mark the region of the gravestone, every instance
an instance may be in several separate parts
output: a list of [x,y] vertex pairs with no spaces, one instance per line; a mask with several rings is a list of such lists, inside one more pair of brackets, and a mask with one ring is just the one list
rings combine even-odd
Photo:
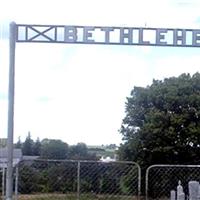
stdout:
[[185,200],[185,193],[183,192],[183,188],[181,184],[181,181],[179,180],[177,188],[177,200]]
[[181,182],[179,179],[178,184],[178,185],[176,189],[178,190],[174,191],[176,190],[171,190],[170,195],[170,200],[185,200],[185,194],[183,190],[183,188],[181,184]]
[[170,200],[176,200],[176,191],[175,190],[171,190],[170,195]]
[[178,190],[174,191],[176,190],[171,190],[170,195],[170,200],[187,200],[185,199],[190,200],[200,200],[200,183],[197,181],[189,181],[188,186],[188,192],[189,192],[187,196],[185,194],[183,190],[183,188],[181,184],[181,180],[180,182],[179,180],[178,185],[176,189]]
[[199,192],[199,182],[197,181],[189,181],[188,185],[189,189],[189,200],[198,200]]

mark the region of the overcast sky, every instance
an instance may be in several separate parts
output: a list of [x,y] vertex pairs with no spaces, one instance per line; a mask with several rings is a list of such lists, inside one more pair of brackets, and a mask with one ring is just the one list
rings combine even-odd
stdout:
[[[200,70],[200,48],[143,47],[129,46],[54,44],[48,44],[16,43],[16,77],[14,135],[15,142],[20,135],[23,141],[30,130],[33,139],[40,138],[60,139],[70,144],[81,142],[91,145],[97,145],[114,143],[119,144],[122,138],[118,131],[121,125],[124,116],[126,98],[130,93],[134,86],[145,86],[150,85],[153,79],[161,79],[172,76],[177,76],[184,72],[193,74]],[[7,98],[8,76],[8,28],[9,22],[14,21],[19,24],[87,25],[94,26],[150,27],[169,28],[200,28],[200,2],[196,0],[125,0],[121,1],[113,0],[103,0],[99,1],[89,0],[78,0],[68,1],[64,0],[48,1],[7,0],[1,2],[0,17],[0,137],[7,137]]]

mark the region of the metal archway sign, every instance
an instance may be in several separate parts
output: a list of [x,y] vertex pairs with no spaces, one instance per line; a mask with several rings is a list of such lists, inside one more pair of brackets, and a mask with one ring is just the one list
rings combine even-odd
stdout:
[[7,165],[6,188],[6,200],[12,200],[12,184],[13,180],[12,176],[13,168],[13,138],[14,116],[14,102],[15,70],[15,47],[17,42],[30,43],[55,43],[78,44],[90,44],[113,45],[129,45],[152,46],[175,47],[200,47],[200,29],[183,29],[161,28],[135,27],[118,27],[96,26],[79,26],[57,25],[39,25],[17,24],[14,22],[10,23],[9,42],[9,76],[8,99],[8,119],[7,142]]
[[158,46],[184,47],[200,47],[200,29],[182,29],[162,28],[122,27],[116,27],[94,26],[82,26],[48,25],[35,25],[19,24],[15,25],[16,29],[16,42],[31,42],[54,43],[62,43],[85,44],[93,44],[116,45],[135,45]]

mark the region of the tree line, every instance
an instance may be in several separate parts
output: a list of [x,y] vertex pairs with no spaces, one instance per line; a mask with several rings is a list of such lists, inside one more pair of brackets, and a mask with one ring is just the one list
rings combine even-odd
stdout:
[[75,145],[69,145],[61,140],[57,139],[44,139],[40,141],[38,137],[35,142],[31,137],[31,136],[30,132],[29,132],[24,142],[21,142],[21,141],[20,137],[15,145],[15,148],[21,148],[22,150],[22,154],[25,156],[37,156],[42,159],[53,159],[58,160],[62,159],[75,160],[97,160],[100,158],[94,153],[89,151],[88,146],[84,143],[79,143]]
[[[124,117],[120,131],[123,137],[123,143],[120,147],[118,153],[121,160],[135,161],[141,166],[143,176],[146,170],[150,165],[157,164],[200,164],[199,154],[200,156],[200,74],[198,72],[192,75],[184,73],[177,77],[172,77],[161,80],[153,80],[152,84],[146,87],[134,87],[126,101],[125,108],[126,115]],[[159,186],[159,190],[165,190],[166,179],[160,179],[153,184],[151,184],[152,191],[158,191],[157,185]],[[178,182],[178,176],[172,176],[170,180],[172,185]],[[144,177],[141,178],[144,182]]]
[[165,78],[164,80],[153,80],[152,85],[145,87],[135,87],[131,92],[131,96],[127,98],[126,107],[126,115],[122,123],[120,131],[123,137],[124,144],[121,145],[119,153],[121,159],[135,161],[144,166],[148,166],[154,164],[191,164],[200,163],[199,154],[200,156],[200,73],[196,73],[193,75],[187,74],[183,74],[178,77]]
[[[147,167],[150,165],[162,163],[171,164],[189,164],[200,163],[200,161],[198,157],[200,153],[200,73],[196,72],[194,75],[186,74],[181,74],[180,76],[176,77],[165,78],[164,80],[153,80],[152,84],[146,87],[134,87],[130,95],[127,99],[125,106],[125,110],[126,114],[124,118],[119,132],[122,134],[123,140],[118,151],[119,159],[137,162],[142,166]],[[24,143],[22,143],[19,139],[15,146],[18,148],[22,148],[23,155],[31,155],[40,156],[41,158],[56,159],[96,159],[95,153],[91,154],[88,150],[87,145],[83,143],[71,146],[60,140],[55,140],[45,139],[40,142],[39,138],[35,141],[32,140],[29,132]]]

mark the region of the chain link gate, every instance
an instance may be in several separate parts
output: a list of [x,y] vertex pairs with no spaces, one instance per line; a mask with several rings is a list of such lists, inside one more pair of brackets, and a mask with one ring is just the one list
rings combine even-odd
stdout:
[[70,161],[48,160],[31,160],[27,161],[22,161],[18,166],[19,170],[18,187],[18,200],[44,200],[48,199],[61,200],[67,199],[72,200],[94,200],[98,199],[105,200],[120,200],[137,199],[140,194],[140,186],[141,174],[139,164],[132,162],[110,162],[88,161]]
[[184,190],[187,195],[188,193],[188,182],[193,180],[200,181],[200,165],[152,165],[147,169],[146,174],[146,200],[151,199],[169,199],[171,190],[176,190],[178,183],[179,179],[180,180]]

